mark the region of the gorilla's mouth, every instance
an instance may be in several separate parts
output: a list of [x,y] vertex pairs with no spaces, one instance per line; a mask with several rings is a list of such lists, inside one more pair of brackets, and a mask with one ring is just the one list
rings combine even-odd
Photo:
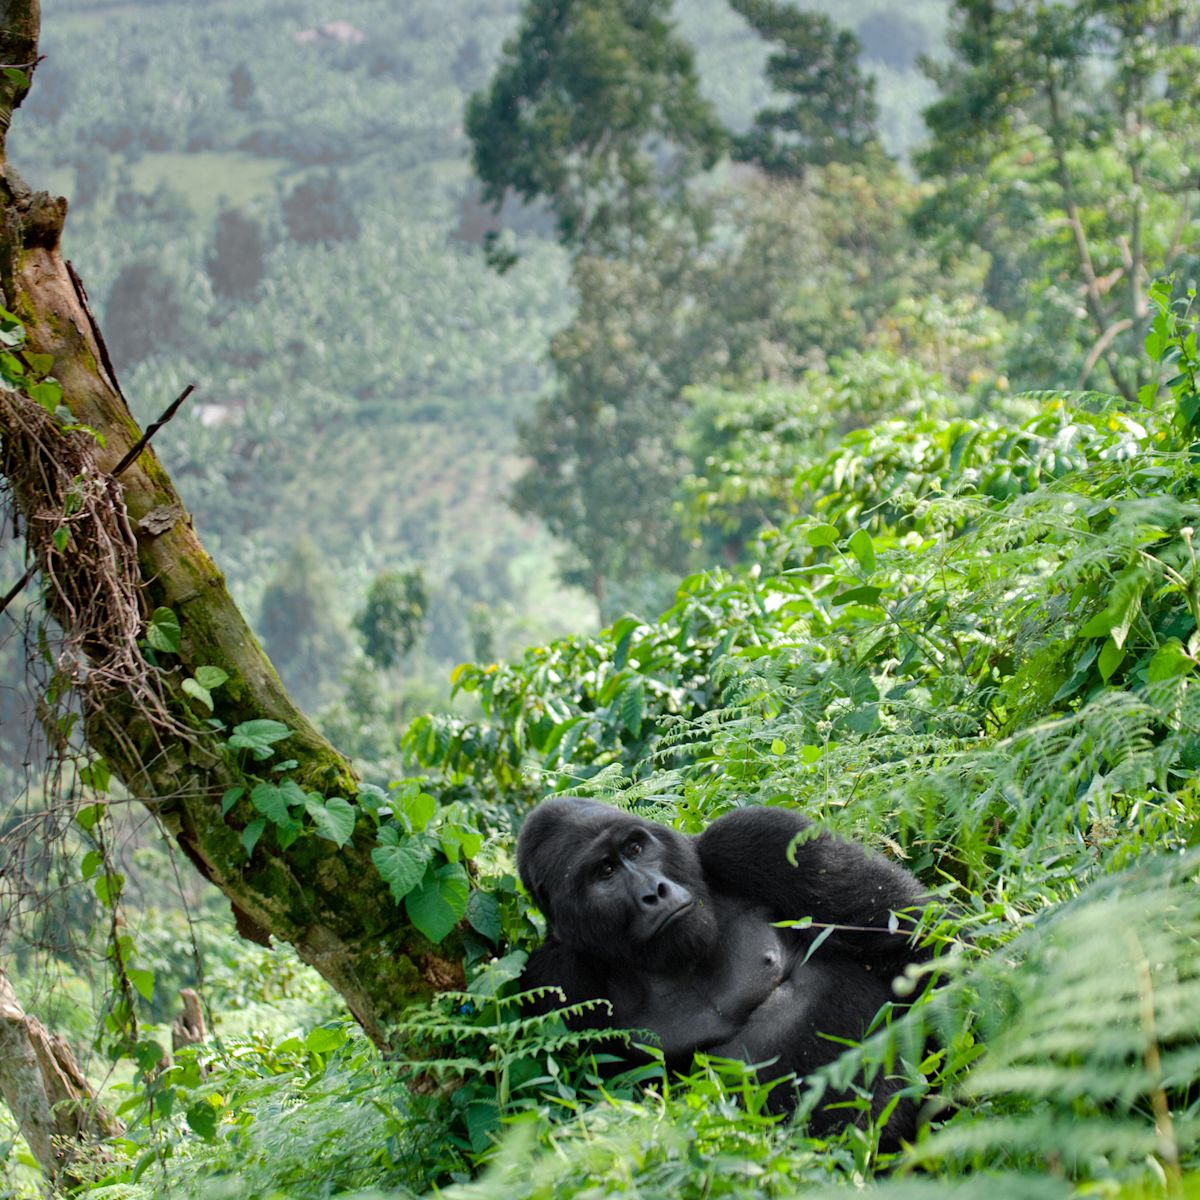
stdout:
[[651,938],[655,937],[677,921],[696,906],[696,902],[693,898],[689,898],[673,909],[667,911],[661,916],[649,935]]

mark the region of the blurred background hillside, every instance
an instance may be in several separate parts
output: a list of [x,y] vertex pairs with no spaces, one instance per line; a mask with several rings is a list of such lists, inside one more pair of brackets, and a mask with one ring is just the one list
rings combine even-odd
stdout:
[[[13,130],[12,156],[31,184],[70,198],[66,251],[86,283],[135,414],[144,425],[191,381],[199,390],[156,443],[208,544],[291,688],[311,709],[327,706],[334,733],[367,715],[389,725],[445,698],[448,668],[460,660],[508,655],[552,635],[595,627],[598,613],[586,591],[559,582],[555,543],[536,516],[515,514],[506,500],[521,469],[515,430],[550,384],[548,341],[571,320],[576,300],[552,221],[542,208],[511,202],[497,220],[472,177],[462,119],[467,97],[485,85],[519,16],[518,0],[311,3],[157,2],[110,4],[47,0],[38,83]],[[824,8],[859,33],[878,83],[884,145],[901,158],[921,135],[920,109],[933,93],[914,58],[940,47],[946,6],[935,0],[904,7],[863,0]],[[681,31],[695,48],[703,91],[732,129],[745,129],[769,92],[762,74],[767,44],[722,0],[687,0],[678,10]],[[363,652],[354,623],[380,573],[419,578],[423,613],[403,665],[404,705]],[[521,266],[501,276],[484,265],[481,240],[502,222],[518,238]],[[612,605],[661,600],[663,592],[631,585]],[[361,711],[344,711],[347,679]]]

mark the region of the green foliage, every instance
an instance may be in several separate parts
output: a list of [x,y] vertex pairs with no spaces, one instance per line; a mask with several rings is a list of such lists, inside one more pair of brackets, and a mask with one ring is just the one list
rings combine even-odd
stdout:
[[205,266],[215,294],[231,300],[244,300],[253,297],[264,277],[266,269],[266,249],[262,231],[257,221],[236,208],[225,208],[219,215],[214,229],[212,245],[205,261]]
[[[893,167],[880,164],[861,170],[839,165],[812,172],[805,186],[769,183],[713,197],[713,238],[704,244],[675,230],[653,238],[647,255],[631,261],[579,256],[571,273],[581,298],[577,316],[550,344],[557,384],[521,429],[521,446],[531,463],[512,489],[517,510],[539,516],[565,544],[560,569],[565,580],[591,590],[606,618],[620,611],[612,596],[612,581],[704,564],[681,538],[678,506],[691,457],[707,449],[680,443],[679,430],[697,399],[688,386],[719,385],[730,391],[755,380],[797,381],[813,393],[814,436],[881,410],[889,400],[911,399],[919,380],[932,385],[931,372],[978,386],[992,376],[984,367],[999,337],[994,316],[967,298],[920,304],[904,298],[935,284],[935,264],[911,253],[904,215],[914,202],[913,189]],[[928,368],[925,372],[880,353],[863,360],[861,344],[872,339]],[[803,366],[825,354],[841,356],[824,375]]]
[[117,361],[128,366],[133,366],[155,354],[168,353],[178,347],[184,335],[187,315],[185,302],[177,282],[156,263],[148,260],[138,260],[123,268],[112,284],[105,311],[104,327],[107,340]]
[[385,571],[376,576],[368,589],[365,607],[356,620],[356,625],[363,638],[365,653],[382,668],[389,668],[402,660],[418,641],[429,605],[429,599],[423,575],[419,568],[403,571]]
[[350,647],[348,634],[336,616],[334,579],[330,570],[311,541],[305,537],[293,546],[279,564],[263,591],[257,628],[274,664],[289,687],[302,703],[315,704],[324,695],[339,671]]
[[712,167],[724,144],[724,133],[698,88],[690,48],[674,34],[669,20],[670,0],[527,0],[519,35],[505,45],[504,56],[488,90],[472,96],[465,115],[474,168],[487,200],[499,205],[510,188],[527,201],[545,197],[557,216],[560,241],[595,253],[635,247],[664,220],[663,211],[687,211],[687,181],[701,168]]
[[972,0],[952,5],[951,59],[927,66],[943,95],[925,112],[933,140],[917,159],[923,174],[937,178],[937,191],[927,205],[920,231],[942,236],[953,232],[986,248],[992,259],[988,298],[1024,323],[1027,333],[1012,364],[1023,376],[1045,385],[1084,386],[1099,367],[1130,403],[1146,379],[1139,349],[1150,314],[1144,300],[1149,276],[1193,268],[1197,218],[1186,195],[1194,187],[1197,156],[1197,13],[1187,0],[1112,5],[1104,0],[1052,3],[1030,0],[1004,6]]
[[757,164],[769,174],[799,177],[812,165],[859,161],[879,151],[874,80],[864,74],[859,64],[861,48],[858,38],[849,30],[837,30],[829,16],[801,10],[784,0],[729,0],[733,8],[766,40],[781,47],[767,58],[765,77],[775,92],[787,95],[789,103],[758,112],[751,131],[735,140],[734,157]]
[[[1031,1173],[1064,1168],[1076,1181],[1136,1179],[1150,1153],[1170,1179],[1196,1162],[1194,1009],[1197,872],[1198,800],[1200,581],[1192,543],[1199,507],[1188,417],[1194,392],[1195,319],[1165,284],[1152,294],[1160,318],[1151,344],[1172,401],[1127,415],[1112,398],[1055,394],[1012,401],[1013,412],[1035,405],[1033,418],[884,421],[848,434],[830,451],[796,449],[798,519],[767,532],[749,574],[692,577],[660,621],[621,620],[597,640],[557,642],[510,666],[462,667],[455,684],[480,696],[486,721],[416,723],[409,750],[482,798],[534,782],[537,789],[599,795],[661,815],[689,832],[739,803],[795,804],[835,827],[899,853],[954,905],[930,921],[929,935],[947,946],[948,983],[832,1068],[827,1082],[846,1087],[860,1068],[900,1072],[920,1095],[929,1084],[961,1103],[909,1157],[946,1175],[1002,1171],[995,1195],[1027,1195]],[[632,1151],[645,1110],[620,1120],[609,1109],[581,1116],[581,1139],[595,1119],[618,1138],[605,1169],[632,1156],[637,1181],[655,1179],[656,1162]],[[568,1151],[536,1184],[517,1183],[518,1194],[573,1194],[588,1169]],[[870,1136],[847,1134],[838,1150],[873,1170]],[[771,1136],[756,1134],[752,1162],[771,1160]]]
[[[1174,257],[1186,279],[1194,257],[1195,17],[1179,4],[957,4],[923,190],[877,160],[807,168],[803,186],[738,187],[714,198],[710,227],[675,205],[718,139],[663,3],[533,5],[496,78],[532,101],[493,119],[496,180],[561,197],[572,235],[608,253],[575,262],[580,315],[555,344],[556,389],[538,409],[540,347],[564,319],[564,260],[521,237],[522,269],[500,280],[445,239],[464,185],[458,90],[484,78],[515,7],[480,0],[459,23],[425,0],[397,6],[347,0],[363,44],[290,37],[329,18],[310,0],[270,13],[233,5],[134,5],[101,12],[64,0],[47,73],[45,125],[13,134],[73,197],[72,251],[97,295],[150,255],[164,278],[131,288],[134,324],[176,320],[130,350],[130,396],[148,411],[201,371],[212,405],[175,423],[161,448],[240,588],[265,595],[262,629],[283,663],[292,631],[337,630],[387,562],[424,562],[435,656],[478,655],[454,674],[459,709],[413,721],[403,743],[419,779],[349,797],[317,795],[296,780],[283,726],[249,721],[224,734],[246,778],[221,803],[248,856],[262,838],[366,839],[398,909],[434,943],[459,929],[470,987],[412,1015],[408,1085],[303,986],[304,968],[233,944],[228,919],[208,903],[195,923],[154,912],[170,871],[120,859],[123,803],[108,805],[104,764],[88,765],[70,904],[55,898],[37,930],[57,948],[66,924],[106,935],[97,975],[105,1007],[90,1021],[84,974],[69,976],[67,1030],[116,1058],[127,1133],[94,1190],[109,1196],[366,1194],[772,1196],[862,1189],[925,1197],[1153,1196],[1196,1191],[1197,794],[1196,337],[1190,301],[1144,278]],[[929,920],[949,982],[833,1070],[875,1065],[958,1102],[898,1165],[881,1161],[869,1129],[819,1144],[772,1120],[744,1066],[700,1061],[690,1080],[598,1081],[583,1037],[521,1018],[510,990],[542,926],[512,877],[511,832],[525,806],[551,790],[607,796],[693,831],[740,802],[792,804],[907,861],[950,905]],[[567,568],[616,611],[617,588],[684,559],[728,566],[688,576],[667,612],[493,660],[547,628],[523,612],[551,552],[495,503],[514,473],[508,424],[521,415],[533,468],[519,492],[569,542]],[[312,700],[350,670],[339,729],[381,781],[404,712],[344,638],[292,645],[293,670],[323,663]],[[771,100],[739,64],[766,51],[699,2],[680,15],[713,70],[704,91],[748,116]],[[224,292],[204,254],[221,192],[261,219],[270,243],[257,288]],[[842,89],[811,98],[865,133],[865,90],[845,39],[814,15],[772,9]],[[158,1071],[174,984],[193,982],[192,938],[201,941],[221,1042]],[[18,320],[0,314],[0,373],[69,421],[48,364],[25,352]],[[1006,395],[1006,372],[1040,385],[1077,384],[1093,356],[1131,395]],[[200,719],[220,711],[224,672],[205,666],[180,683]],[[186,631],[166,612],[150,615],[145,642],[167,669]],[[878,7],[858,24],[874,62],[917,45],[911,28],[867,36]],[[276,552],[310,531],[319,549],[263,589]],[[929,39],[939,14],[916,3],[904,11]],[[882,104],[883,136],[904,120],[910,101]],[[227,54],[242,39],[255,46],[251,79]],[[535,20],[556,53],[529,58]],[[898,71],[882,66],[879,96],[896,95]],[[563,594],[540,590],[537,609],[561,610]],[[920,243],[907,219],[924,197]]]
[[282,215],[289,237],[299,244],[328,244],[355,240],[358,236],[361,228],[350,191],[335,173],[329,172],[300,182],[282,199]]

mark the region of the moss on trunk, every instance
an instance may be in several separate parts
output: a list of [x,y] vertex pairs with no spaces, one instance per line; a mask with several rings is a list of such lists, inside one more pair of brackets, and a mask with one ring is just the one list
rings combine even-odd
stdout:
[[[317,837],[303,837],[284,852],[266,835],[248,857],[238,835],[254,814],[244,799],[223,816],[220,801],[228,788],[244,781],[243,767],[192,709],[180,683],[202,666],[219,666],[230,678],[214,695],[216,714],[228,728],[250,719],[271,718],[294,731],[284,745],[303,787],[352,799],[358,787],[352,765],[320,735],[288,695],[227,590],[222,574],[200,543],[179,495],[150,447],[113,482],[109,473],[140,437],[80,284],[58,249],[67,202],[28,190],[0,151],[0,283],[4,305],[25,323],[28,349],[53,357],[53,371],[75,420],[101,434],[104,442],[80,446],[87,433],[43,432],[42,443],[60,437],[63,452],[78,453],[112,495],[116,522],[125,528],[136,558],[136,576],[124,599],[145,613],[167,606],[180,618],[181,648],[151,680],[162,705],[159,712],[131,687],[84,699],[86,738],[136,798],[152,808],[191,860],[232,902],[243,934],[263,940],[269,935],[289,942],[338,990],[370,1036],[383,1045],[388,1024],[415,998],[461,978],[454,938],[436,948],[406,924],[371,862],[366,819],[344,849]],[[0,433],[14,498],[30,525],[30,554],[43,571],[49,566],[47,543],[35,541],[33,515],[56,502],[18,460],[28,450],[18,432],[28,400],[12,393]],[[32,62],[36,55],[37,0],[0,0],[0,52],[8,62]],[[96,566],[70,544],[52,567],[85,589]],[[0,83],[0,134],[26,89],[5,75]],[[50,590],[49,605],[70,638],[76,614]],[[104,650],[82,642],[90,658]]]

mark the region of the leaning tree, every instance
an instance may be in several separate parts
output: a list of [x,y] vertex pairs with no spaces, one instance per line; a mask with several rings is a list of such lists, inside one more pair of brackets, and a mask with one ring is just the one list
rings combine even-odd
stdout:
[[[404,845],[398,835],[377,844],[378,803],[361,789],[351,764],[322,737],[288,696],[199,539],[171,480],[131,416],[81,281],[60,251],[67,201],[28,189],[8,161],[3,137],[37,73],[40,0],[0,0],[0,361],[0,473],[26,548],[26,584],[36,577],[46,610],[61,633],[53,657],[52,691],[75,696],[91,766],[83,772],[89,822],[104,808],[107,777],[116,777],[125,796],[147,807],[199,871],[230,899],[243,937],[286,941],[338,991],[369,1036],[382,1046],[390,1023],[416,998],[461,983],[461,944],[453,927],[465,904],[467,880],[460,864]],[[409,921],[396,896],[423,894],[431,917]],[[295,763],[283,776],[268,769],[285,757]],[[64,740],[49,707],[49,737]],[[267,764],[276,739],[286,749]]]

